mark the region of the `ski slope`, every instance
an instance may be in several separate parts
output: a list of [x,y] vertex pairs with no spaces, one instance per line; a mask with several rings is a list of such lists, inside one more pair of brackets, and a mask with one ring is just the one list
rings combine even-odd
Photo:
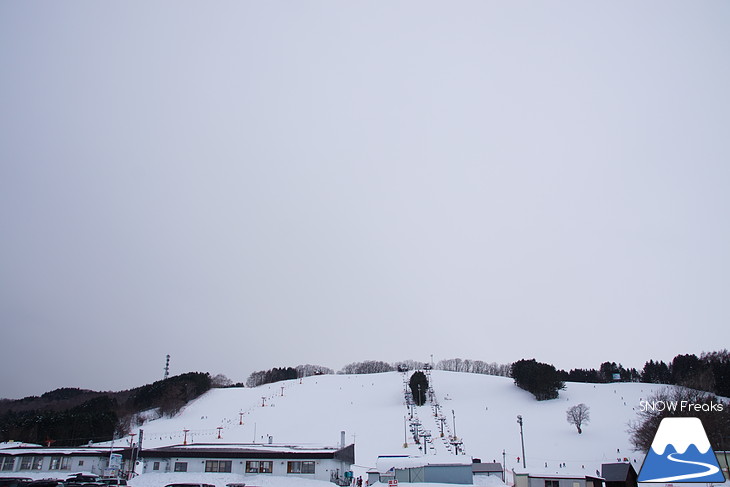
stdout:
[[[510,378],[432,370],[429,381],[434,391],[433,403],[413,408],[422,426],[433,434],[425,454],[450,454],[447,443],[440,437],[439,422],[434,415],[434,402],[439,405],[447,437],[454,433],[463,443],[463,453],[486,462],[505,460],[506,469],[519,468],[518,457],[522,457],[517,414],[523,416],[526,465],[530,472],[576,473],[595,474],[602,463],[627,458],[639,469],[643,455],[631,450],[627,425],[636,418],[640,401],[665,386],[636,383],[597,384],[567,383],[556,400],[537,402],[531,394],[516,387]],[[355,443],[356,462],[362,472],[375,465],[378,455],[422,454],[409,431],[410,416],[404,393],[405,383],[409,375],[392,372],[380,374],[315,376],[251,388],[213,389],[188,405],[175,417],[148,420],[143,424],[145,448],[182,443],[244,443],[304,444],[335,447],[340,441],[340,431],[346,431],[346,444]],[[584,403],[590,407],[590,422],[584,426],[581,436],[566,420],[566,409],[579,403]]]

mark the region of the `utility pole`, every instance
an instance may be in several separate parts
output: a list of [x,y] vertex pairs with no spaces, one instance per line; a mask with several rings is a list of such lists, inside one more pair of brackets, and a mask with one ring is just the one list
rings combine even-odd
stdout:
[[130,454],[130,467],[129,478],[133,478],[135,475],[135,468],[138,456],[142,446],[143,434],[143,430],[139,429],[138,441],[136,445],[133,442],[133,438],[134,434],[131,434],[132,438],[132,448]]
[[506,452],[503,448],[503,458],[502,467],[503,465],[502,472],[502,481],[505,482],[505,478],[506,462]]
[[453,436],[456,437],[457,435],[456,436],[455,418],[455,412],[452,408],[453,427]]
[[404,442],[403,447],[406,448],[408,447],[407,432],[407,416],[404,416]]
[[523,424],[523,419],[521,415],[517,415],[517,421],[520,426],[521,443],[522,447],[522,454],[523,468],[526,468],[525,451],[524,445]]

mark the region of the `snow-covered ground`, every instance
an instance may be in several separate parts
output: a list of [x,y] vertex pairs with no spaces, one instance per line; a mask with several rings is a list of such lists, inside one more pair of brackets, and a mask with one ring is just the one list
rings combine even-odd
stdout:
[[[355,442],[357,473],[363,475],[367,468],[374,467],[378,455],[421,454],[406,428],[407,408],[404,397],[404,374],[394,372],[381,374],[315,376],[252,388],[214,389],[192,402],[175,417],[154,419],[143,424],[145,448],[182,443],[187,429],[187,443],[211,443],[268,442],[270,437],[274,444],[309,444],[321,446],[336,446],[340,440],[340,431],[345,431],[347,444]],[[628,432],[629,422],[635,420],[640,401],[664,386],[636,383],[596,384],[568,383],[558,399],[539,402],[530,394],[516,387],[510,378],[432,370],[431,379],[448,434],[454,432],[462,440],[465,454],[488,462],[505,460],[507,469],[519,468],[517,458],[522,456],[517,414],[524,419],[524,438],[527,469],[532,472],[575,473],[594,475],[602,463],[627,458],[639,469],[643,456],[631,449]],[[417,416],[434,437],[433,447],[426,454],[449,454],[446,446],[439,436],[439,423],[434,416],[432,404],[415,408]],[[589,405],[591,421],[584,426],[582,436],[566,420],[566,409],[579,403]],[[143,475],[134,487],[153,487],[142,483]],[[259,483],[266,482],[275,480],[263,478]]]
[[[217,487],[223,487],[228,483],[238,483],[245,482],[246,486],[273,487],[331,487],[335,484],[324,481],[320,481],[297,478],[286,478],[264,475],[242,478],[238,475],[224,474],[192,474],[169,473],[167,474],[147,474],[136,477],[130,484],[134,487],[163,487],[168,484],[177,482],[213,484]],[[475,479],[475,486],[484,487],[505,487],[500,480],[494,478]],[[428,483],[429,487],[454,487],[454,484]],[[423,486],[424,484],[399,483],[399,487],[417,486]],[[376,483],[376,487],[388,484]]]

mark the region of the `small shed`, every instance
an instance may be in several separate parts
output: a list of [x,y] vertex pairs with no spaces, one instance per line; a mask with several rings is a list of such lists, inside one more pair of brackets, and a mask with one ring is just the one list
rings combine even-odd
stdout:
[[637,480],[638,476],[632,465],[629,463],[609,463],[607,464],[602,464],[602,477],[605,479],[606,487],[637,487],[638,484]]
[[476,462],[472,464],[472,469],[473,475],[478,476],[494,476],[502,479],[503,471],[502,464],[498,462],[488,463],[482,463]]
[[534,474],[513,472],[514,478],[514,487],[603,487],[603,479],[598,477],[579,475],[555,475],[548,473],[538,473]]
[[473,485],[472,461],[470,457],[440,456],[428,456],[416,457],[399,455],[397,456],[382,456],[378,457],[376,469],[368,471],[368,480],[370,484],[377,482],[386,483],[390,480],[406,483],[444,483]]

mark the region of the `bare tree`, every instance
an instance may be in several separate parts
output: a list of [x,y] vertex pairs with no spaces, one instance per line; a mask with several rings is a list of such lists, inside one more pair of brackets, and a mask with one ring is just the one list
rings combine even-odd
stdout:
[[[643,402],[644,406],[638,411],[638,419],[629,425],[630,440],[636,450],[647,452],[650,447],[660,423],[663,418],[668,417],[694,416],[700,418],[707,433],[709,440],[714,450],[721,450],[730,436],[730,404],[713,394],[683,387],[670,386],[651,395]],[[682,403],[698,405],[702,405],[702,409],[691,412],[684,411],[679,407]],[[662,403],[661,409],[648,407],[649,405]],[[675,407],[670,407],[673,403]]]
[[334,374],[334,370],[320,365],[305,364],[303,365],[299,365],[295,367],[299,378],[311,376],[316,375],[327,375]]
[[583,403],[571,407],[566,411],[567,415],[567,420],[569,424],[575,425],[579,434],[582,434],[581,426],[589,422],[590,420],[589,409],[590,408]]
[[233,381],[223,374],[218,374],[211,378],[211,386],[214,388],[224,388],[229,387],[233,385]]

